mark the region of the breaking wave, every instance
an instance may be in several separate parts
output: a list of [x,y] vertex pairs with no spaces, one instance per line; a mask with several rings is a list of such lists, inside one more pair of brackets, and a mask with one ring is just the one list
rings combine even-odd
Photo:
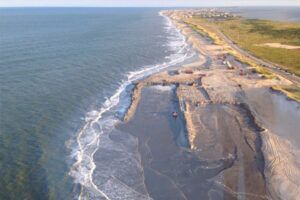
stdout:
[[138,141],[134,137],[127,133],[121,132],[115,129],[115,125],[119,122],[129,106],[131,101],[130,97],[133,87],[133,83],[150,75],[158,72],[169,67],[175,66],[195,56],[195,52],[191,48],[186,42],[186,38],[175,27],[169,19],[160,13],[165,22],[165,31],[170,35],[168,39],[167,47],[175,53],[166,57],[166,62],[156,65],[143,67],[137,71],[129,72],[126,79],[122,81],[115,93],[111,97],[107,98],[99,110],[95,110],[88,113],[85,118],[85,124],[80,130],[77,135],[74,148],[72,150],[71,156],[75,161],[69,173],[74,179],[75,183],[80,184],[81,190],[78,199],[123,199],[151,199],[148,194],[144,186],[143,171],[140,162],[140,158],[137,149],[137,145]]

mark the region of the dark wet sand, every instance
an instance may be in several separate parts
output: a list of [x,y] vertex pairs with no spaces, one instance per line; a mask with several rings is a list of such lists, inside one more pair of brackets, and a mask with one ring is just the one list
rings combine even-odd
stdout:
[[199,133],[196,139],[197,152],[190,150],[186,140],[185,124],[182,115],[175,120],[171,115],[172,111],[179,110],[178,101],[173,90],[159,90],[152,87],[143,88],[141,100],[133,117],[126,123],[119,126],[120,130],[129,133],[138,138],[138,150],[140,154],[145,178],[145,183],[147,191],[152,198],[164,200],[171,199],[212,199],[216,200],[221,199],[266,199],[266,192],[264,179],[260,170],[264,164],[258,151],[260,143],[255,133],[256,129],[249,114],[242,106],[236,107],[232,105],[209,105],[206,107],[197,108],[202,116],[203,133]]

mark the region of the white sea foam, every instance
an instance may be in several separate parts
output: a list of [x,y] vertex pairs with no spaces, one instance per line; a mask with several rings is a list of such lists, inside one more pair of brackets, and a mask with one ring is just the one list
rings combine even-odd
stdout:
[[[74,178],[75,182],[81,185],[81,192],[78,199],[133,199],[152,199],[147,194],[143,194],[143,192],[139,192],[115,177],[115,174],[121,171],[125,174],[126,168],[133,168],[142,173],[139,158],[135,153],[134,146],[129,148],[125,148],[126,144],[120,145],[118,142],[119,148],[113,145],[117,142],[111,141],[108,136],[113,130],[115,126],[119,121],[115,114],[122,110],[126,110],[130,103],[130,96],[127,88],[134,82],[171,66],[181,63],[195,55],[188,45],[184,36],[177,30],[169,19],[161,14],[166,22],[165,29],[170,36],[168,46],[171,51],[174,51],[174,54],[166,57],[166,62],[152,66],[146,66],[136,71],[128,73],[127,80],[122,81],[119,87],[114,94],[104,102],[100,110],[95,110],[88,113],[85,119],[86,123],[79,132],[76,139],[77,146],[73,150],[71,155],[76,161],[73,165],[69,174]],[[94,160],[94,155],[100,148],[116,152],[126,157],[126,161],[121,165],[114,165],[114,169],[104,170],[100,173],[105,181],[103,184],[100,180],[93,180],[94,171],[96,167]],[[137,181],[143,181],[142,177]],[[135,141],[132,138],[129,142]],[[130,161],[134,163],[133,165]]]

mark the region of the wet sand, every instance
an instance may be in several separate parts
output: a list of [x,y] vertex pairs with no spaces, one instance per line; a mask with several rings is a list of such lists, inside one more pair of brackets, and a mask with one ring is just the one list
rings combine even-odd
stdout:
[[[269,188],[274,199],[300,199],[300,170],[299,166],[300,160],[300,136],[299,132],[300,112],[300,104],[296,102],[287,100],[284,96],[268,90],[264,88],[260,89],[252,89],[246,92],[247,100],[252,107],[253,112],[256,116],[257,120],[261,122],[266,129],[261,135],[263,142],[262,151],[264,152],[265,160],[265,167],[264,171],[267,178],[267,182],[269,182]],[[264,108],[261,107],[263,104]]]
[[[146,87],[142,90],[141,99],[133,117],[126,123],[119,126],[119,130],[128,132],[135,136],[139,141],[138,150],[141,155],[141,159],[144,172],[146,188],[150,196],[154,199],[237,199],[241,198],[250,199],[267,199],[264,179],[262,173],[263,160],[259,151],[261,143],[256,134],[257,128],[254,123],[246,108],[242,106],[237,107],[230,105],[213,105],[209,104],[195,108],[196,117],[201,117],[201,133],[196,136],[193,142],[194,148],[191,152],[188,145],[183,145],[189,136],[184,128],[185,122],[181,116],[176,119],[170,114],[174,111],[180,112],[180,105],[176,102],[180,101],[171,89],[158,90],[155,86]],[[178,135],[181,135],[181,142],[178,142]],[[195,121],[194,124],[200,124]]]
[[[261,142],[261,147],[259,148],[263,155],[265,162],[263,170],[263,174],[268,194],[268,198],[273,199],[291,200],[300,199],[300,171],[299,162],[300,158],[299,149],[300,143],[299,138],[300,122],[300,108],[299,103],[271,90],[271,86],[282,85],[290,85],[292,82],[277,74],[277,78],[269,79],[264,79],[263,76],[253,74],[251,68],[243,63],[237,64],[238,60],[231,62],[233,65],[233,69],[221,70],[229,67],[220,64],[220,60],[228,59],[227,52],[233,52],[238,55],[239,53],[230,47],[226,42],[221,45],[210,45],[202,41],[201,37],[195,37],[194,32],[182,23],[184,12],[179,11],[165,13],[177,23],[181,24],[179,26],[192,43],[196,43],[199,45],[194,45],[201,53],[211,58],[212,61],[208,71],[202,81],[203,86],[209,95],[212,102],[227,103],[234,105],[241,104],[246,105],[259,129],[257,135]],[[191,138],[196,138],[199,132],[191,130],[190,133],[193,137]],[[191,122],[191,128],[195,127],[198,123]]]
[[[299,145],[300,116],[299,103],[289,100],[281,94],[275,93],[270,89],[271,86],[292,83],[279,75],[276,79],[267,79],[253,71],[251,67],[239,61],[229,54],[228,45],[216,45],[196,33],[181,21],[180,12],[166,12],[176,25],[199,54],[199,59],[192,63],[167,71],[160,72],[135,83],[132,96],[132,102],[121,124],[109,136],[109,141],[102,141],[101,146],[113,141],[112,147],[109,152],[103,153],[101,147],[93,158],[100,163],[94,173],[94,179],[98,187],[105,189],[107,184],[116,185],[120,188],[131,188],[130,192],[123,193],[123,199],[189,199],[193,200],[204,199],[219,200],[230,199],[247,199],[251,200],[268,199],[278,199],[290,200],[300,198]],[[118,171],[111,170],[108,166],[115,164],[122,165],[124,170]],[[179,112],[179,117],[175,119],[171,116],[174,111]],[[227,67],[226,60],[232,62],[233,68]],[[122,152],[123,157],[118,157],[113,151]],[[116,155],[113,159],[104,156]],[[100,174],[103,170],[108,173]],[[116,197],[112,199],[121,199]]]

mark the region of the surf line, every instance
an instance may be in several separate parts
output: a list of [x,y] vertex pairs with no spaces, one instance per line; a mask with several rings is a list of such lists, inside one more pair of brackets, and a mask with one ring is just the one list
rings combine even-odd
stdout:
[[[112,120],[109,129],[113,129],[118,119],[114,118],[104,119],[103,115],[119,105],[121,98],[121,94],[126,91],[127,87],[134,82],[142,79],[169,67],[181,63],[195,55],[195,52],[190,52],[189,46],[187,43],[186,38],[174,25],[169,18],[159,13],[160,16],[164,17],[166,28],[176,31],[177,41],[178,43],[173,44],[170,48],[178,47],[180,49],[172,55],[170,57],[186,51],[186,53],[177,58],[164,63],[146,67],[136,71],[128,73],[127,80],[122,82],[119,87],[113,95],[105,100],[100,109],[100,111],[92,111],[98,114],[88,120],[85,125],[81,128],[76,138],[77,148],[73,151],[72,156],[76,161],[71,168],[69,175],[75,179],[75,182],[81,184],[81,191],[78,199],[84,199],[84,190],[91,190],[96,192],[108,200],[110,199],[107,194],[99,189],[93,181],[93,173],[96,168],[93,157],[99,148],[101,137],[104,133],[103,126],[108,120]],[[93,128],[94,125],[98,125],[100,131]]]

